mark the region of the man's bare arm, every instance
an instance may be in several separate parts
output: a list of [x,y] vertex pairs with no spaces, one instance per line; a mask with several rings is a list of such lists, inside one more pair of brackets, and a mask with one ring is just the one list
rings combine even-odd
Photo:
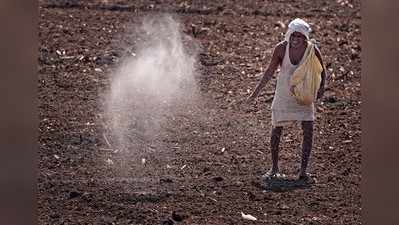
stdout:
[[268,82],[272,77],[275,72],[282,61],[282,56],[284,52],[284,46],[281,42],[280,44],[276,46],[273,52],[272,58],[270,62],[268,67],[263,76],[257,85],[255,89],[249,97],[248,99],[249,101],[257,97],[260,91]]
[[321,55],[320,51],[316,46],[315,51],[315,53],[319,60],[321,64],[323,69],[321,73],[321,81],[319,90],[317,94],[317,99],[321,98],[323,95],[325,90],[325,86],[326,74],[325,68]]

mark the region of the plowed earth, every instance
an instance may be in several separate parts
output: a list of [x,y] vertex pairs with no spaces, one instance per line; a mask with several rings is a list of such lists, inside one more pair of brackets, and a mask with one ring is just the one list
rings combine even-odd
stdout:
[[[361,98],[360,93],[361,64],[360,27],[360,1],[235,1],[231,0],[211,1],[115,1],[111,0],[63,1],[41,0],[39,6],[39,55],[38,64],[39,110],[40,118],[39,135],[38,224],[297,224],[360,224],[361,204],[360,184],[361,180],[360,121]],[[170,117],[166,116],[160,132],[151,139],[151,143],[143,139],[140,151],[122,154],[115,149],[102,120],[103,99],[101,95],[109,88],[113,69],[128,52],[126,43],[135,37],[126,38],[125,34],[129,27],[139,24],[144,16],[155,16],[161,13],[171,13],[179,22],[183,33],[193,38],[202,51],[198,52],[195,77],[201,99]],[[294,125],[283,131],[280,155],[280,169],[289,176],[287,180],[274,183],[266,183],[260,178],[271,166],[269,142],[271,125],[270,105],[275,85],[274,77],[256,101],[250,104],[243,103],[259,80],[270,59],[273,47],[282,39],[289,21],[296,17],[302,17],[313,26],[312,37],[319,41],[329,78],[325,95],[317,104],[314,143],[309,171],[314,177],[314,183],[299,183],[295,180],[299,167],[301,148],[301,128]],[[254,222],[241,218],[241,212],[255,216],[258,220]]]

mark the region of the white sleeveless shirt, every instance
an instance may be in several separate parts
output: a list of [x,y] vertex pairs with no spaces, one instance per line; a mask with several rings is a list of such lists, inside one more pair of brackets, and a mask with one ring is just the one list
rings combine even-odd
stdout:
[[277,83],[275,88],[275,92],[271,108],[272,112],[272,125],[275,126],[291,121],[314,121],[314,106],[313,102],[310,106],[300,105],[296,100],[290,93],[290,79],[297,67],[302,63],[303,57],[297,65],[293,65],[289,57],[289,43],[287,43],[286,46],[284,57],[282,62],[280,71],[277,77]]

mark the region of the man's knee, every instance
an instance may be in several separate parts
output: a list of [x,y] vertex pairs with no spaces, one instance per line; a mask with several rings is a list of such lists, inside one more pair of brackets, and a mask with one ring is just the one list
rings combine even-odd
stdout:
[[305,130],[308,131],[312,131],[313,129],[313,121],[302,121],[301,123],[303,131],[304,130],[305,132]]
[[282,126],[275,126],[277,127],[273,127],[272,132],[272,134],[281,135],[283,128]]

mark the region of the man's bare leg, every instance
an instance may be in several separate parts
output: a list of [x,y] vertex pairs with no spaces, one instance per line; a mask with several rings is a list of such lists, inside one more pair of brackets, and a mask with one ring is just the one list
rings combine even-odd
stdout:
[[299,179],[304,179],[308,178],[306,171],[308,164],[312,147],[313,137],[313,121],[302,121],[303,138],[302,147],[302,152],[301,167],[299,175]]
[[277,127],[272,128],[271,138],[270,143],[271,149],[272,167],[270,171],[267,173],[271,176],[274,176],[278,174],[279,170],[278,165],[279,147],[279,145],[282,133],[283,127],[281,126]]

